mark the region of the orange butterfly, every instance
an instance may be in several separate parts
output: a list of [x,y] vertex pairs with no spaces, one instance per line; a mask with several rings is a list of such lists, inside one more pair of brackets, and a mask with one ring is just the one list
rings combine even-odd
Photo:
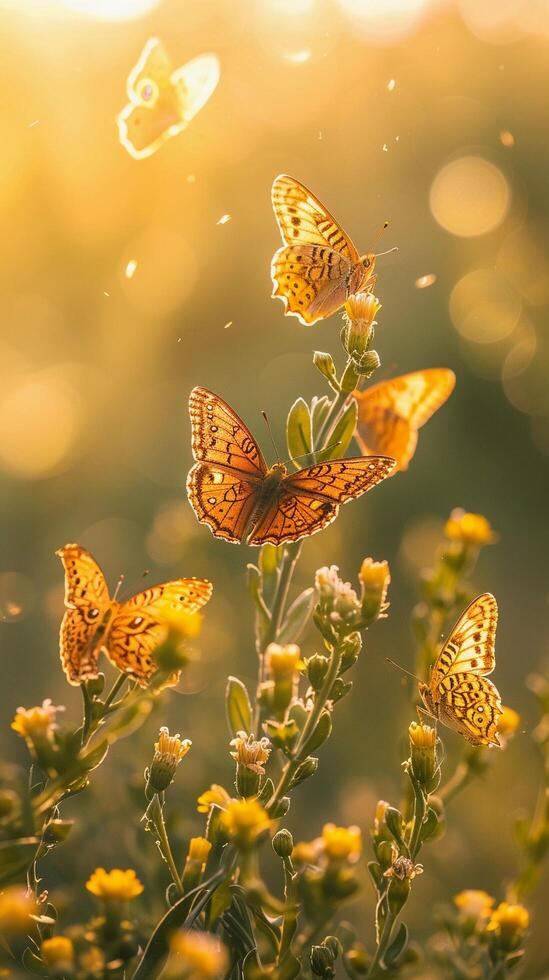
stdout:
[[192,426],[192,446],[195,463],[188,476],[187,487],[189,499],[199,521],[208,525],[215,536],[231,541],[260,546],[267,542],[277,545],[313,534],[331,523],[337,516],[339,505],[359,496],[387,477],[395,465],[395,460],[384,456],[358,457],[319,463],[289,474],[284,464],[278,463],[268,468],[259,447],[247,427],[234,411],[218,396],[205,388],[197,387],[191,392],[189,407]]
[[358,419],[356,440],[363,453],[385,452],[396,458],[397,465],[394,471],[406,470],[417,446],[418,431],[445,402],[453,390],[456,378],[452,370],[439,368],[414,372],[382,382],[363,391],[355,391],[354,396],[358,403]]
[[273,297],[281,297],[286,306],[285,314],[297,316],[303,324],[310,324],[329,316],[340,308],[351,294],[372,289],[375,282],[373,275],[376,257],[372,252],[360,257],[354,244],[321,202],[302,183],[287,175],[279,175],[274,181],[272,189],[272,201],[276,219],[285,245],[277,250],[272,259],[271,272],[274,289]]
[[68,544],[55,553],[61,558],[65,571],[65,611],[60,630],[60,653],[62,665],[69,682],[75,686],[98,676],[98,663],[100,652],[105,652],[113,664],[145,685],[157,670],[153,652],[167,637],[167,616],[178,612],[195,613],[208,601],[212,593],[212,583],[198,579],[181,579],[150,587],[122,603],[110,598],[108,589],[102,570],[89,552],[77,544]]

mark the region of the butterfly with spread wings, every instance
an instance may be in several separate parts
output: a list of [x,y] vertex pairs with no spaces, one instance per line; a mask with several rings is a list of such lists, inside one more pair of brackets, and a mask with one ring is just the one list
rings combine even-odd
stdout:
[[395,465],[394,459],[383,456],[357,457],[314,464],[291,474],[281,462],[268,467],[256,442],[245,424],[226,402],[209,390],[197,386],[191,393],[189,407],[192,426],[192,446],[195,463],[188,476],[187,489],[189,499],[199,521],[208,525],[214,535],[231,542],[260,546],[267,542],[277,545],[311,535],[325,527],[336,518],[340,504],[356,498],[387,477]]
[[381,382],[364,390],[354,392],[358,407],[358,419],[355,437],[362,453],[387,453],[397,460],[395,471],[407,469],[416,449],[419,430],[444,403],[449,397],[455,386],[455,373],[449,369],[436,368],[414,372]]
[[116,667],[133,677],[144,686],[158,669],[154,657],[154,652],[167,636],[167,618],[179,612],[196,613],[209,599],[213,590],[210,581],[192,578],[180,579],[150,587],[124,602],[111,599],[104,575],[91,553],[77,544],[69,544],[55,552],[61,559],[65,572],[65,611],[60,630],[60,655],[63,668],[69,682],[75,686],[97,677],[99,656],[102,650]]
[[272,203],[276,219],[285,244],[274,253],[271,266],[271,274],[274,288],[273,297],[280,297],[285,304],[286,315],[295,315],[303,324],[312,324],[331,315],[340,308],[351,294],[372,289],[375,282],[373,275],[376,256],[372,253],[360,256],[353,242],[315,195],[296,179],[284,174],[275,178],[272,188]]
[[498,730],[498,720],[502,710],[500,696],[495,686],[487,677],[495,668],[495,642],[498,614],[496,599],[489,593],[484,593],[472,601],[459,618],[442,648],[432,668],[429,683],[420,682],[419,691],[428,714],[461,735],[471,743],[478,746],[499,746]]
[[218,83],[220,75],[219,61],[214,54],[202,54],[175,70],[163,44],[158,38],[151,38],[146,44],[136,65],[130,73],[127,83],[128,104],[117,117],[120,142],[135,159],[143,159],[153,154],[165,141],[183,131],[212,95]]

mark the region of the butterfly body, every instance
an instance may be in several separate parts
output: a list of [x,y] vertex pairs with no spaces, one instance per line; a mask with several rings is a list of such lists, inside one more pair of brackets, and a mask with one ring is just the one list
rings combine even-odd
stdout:
[[189,499],[199,521],[208,525],[214,535],[228,541],[259,546],[268,541],[277,545],[287,541],[294,541],[320,530],[336,518],[340,504],[358,496],[385,478],[395,464],[390,457],[358,457],[315,464],[291,474],[281,462],[268,467],[258,446],[247,427],[230,406],[214,393],[204,388],[194,388],[190,396],[189,407],[192,426],[192,446],[195,463],[188,475],[187,488]]
[[150,587],[124,602],[119,602],[110,596],[104,575],[92,555],[78,544],[69,544],[57,552],[65,569],[65,611],[60,630],[60,654],[63,668],[70,683],[76,685],[98,676],[99,655],[104,652],[115,666],[137,679],[140,684],[146,684],[157,669],[153,653],[167,636],[166,616],[183,612],[192,614],[207,602],[212,592],[211,583],[198,579],[180,579]]
[[495,664],[495,639],[498,612],[495,598],[487,592],[473,600],[458,620],[441,650],[432,668],[429,683],[419,682],[419,692],[428,714],[464,737],[472,744],[478,746],[499,745],[497,726],[502,707],[498,691],[486,675],[493,671]]
[[273,256],[271,271],[274,288],[273,296],[283,298],[287,314],[297,316],[303,324],[311,324],[336,312],[351,294],[372,287],[376,255],[370,253],[360,256],[354,244],[318,199],[302,183],[287,175],[279,175],[273,183],[272,196],[273,207],[284,243]]

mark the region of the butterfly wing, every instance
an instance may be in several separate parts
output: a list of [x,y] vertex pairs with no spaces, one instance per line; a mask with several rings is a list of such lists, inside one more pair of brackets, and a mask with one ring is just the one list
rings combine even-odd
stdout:
[[315,195],[295,178],[283,174],[276,177],[272,187],[272,202],[275,215],[282,237],[286,245],[306,244],[311,245],[319,245],[335,251],[346,257],[352,266],[359,261],[359,255],[353,243],[333,217]]
[[151,85],[154,93],[165,88],[169,85],[172,72],[172,63],[162,42],[157,38],[153,37],[147,41],[137,63],[128,76],[127,85],[127,93],[129,100],[137,104],[143,100],[143,90],[147,85]]
[[350,260],[336,250],[317,244],[293,244],[279,248],[272,258],[271,273],[274,288],[272,296],[282,298],[286,308],[285,313],[297,316],[304,324],[311,324],[334,313],[345,301],[349,292],[354,291],[349,286],[349,278],[354,271]]
[[473,600],[459,618],[440,652],[431,672],[430,689],[436,701],[439,687],[443,680],[455,674],[470,673],[479,676],[490,674],[495,666],[495,643],[498,615],[497,603],[493,595],[485,593]]
[[193,59],[174,72],[171,77],[171,82],[175,89],[179,100],[182,120],[187,125],[202,108],[216,89],[220,76],[220,67],[218,58],[212,54],[203,54]]
[[268,541],[278,545],[285,541],[294,541],[314,533],[331,523],[337,516],[339,505],[358,497],[388,476],[395,464],[395,460],[387,457],[357,457],[314,464],[286,477],[282,482],[279,493],[266,509],[254,529],[250,544],[260,545]]
[[441,722],[461,734],[472,744],[488,746],[500,744],[498,736],[498,720],[501,713],[501,700],[495,685],[486,677],[470,672],[457,672],[447,676],[440,682],[438,690],[439,696],[437,707],[437,713]]
[[61,559],[65,573],[65,604],[66,608],[60,628],[60,656],[63,669],[69,682],[74,685],[78,685],[84,681],[98,676],[97,667],[100,649],[100,643],[94,641],[111,605],[107,586],[103,573],[93,557],[88,551],[76,544],[69,544],[55,552]]
[[181,612],[192,614],[197,612],[209,599],[212,593],[212,584],[206,580],[192,579],[177,580],[154,586],[139,593],[126,602],[120,604],[114,615],[107,639],[107,654],[116,667],[134,677],[144,686],[157,669],[153,653],[166,637],[168,617]]
[[199,521],[207,524],[215,535],[233,542],[241,541],[254,510],[267,469],[262,453],[246,425],[226,402],[208,389],[197,387],[191,392],[189,406],[192,428],[192,449],[196,464],[189,473],[187,487],[189,499]]
[[386,453],[395,457],[398,463],[397,470],[406,469],[415,451],[418,429],[426,423],[434,413],[449,397],[455,385],[455,374],[449,369],[430,369],[404,375],[373,386],[362,392],[355,392],[358,408],[357,442],[363,452]]

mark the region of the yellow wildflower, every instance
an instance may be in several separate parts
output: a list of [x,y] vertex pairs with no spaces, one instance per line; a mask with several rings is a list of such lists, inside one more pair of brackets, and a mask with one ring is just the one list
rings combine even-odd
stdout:
[[513,709],[504,705],[497,724],[498,733],[501,737],[500,741],[503,745],[509,739],[514,736],[520,723],[520,715]]
[[271,744],[268,738],[263,737],[258,740],[252,734],[248,735],[244,732],[240,730],[235,738],[231,740],[230,744],[233,750],[230,754],[237,764],[251,770],[252,772],[260,775],[265,773],[264,763],[267,762],[271,751]]
[[510,951],[517,948],[521,941],[524,933],[529,928],[529,912],[523,905],[503,902],[492,913],[486,931],[494,932],[505,950]]
[[487,921],[490,917],[495,899],[483,890],[467,889],[454,896],[454,902],[463,917],[469,920],[475,920],[475,922]]
[[159,740],[155,744],[155,752],[148,776],[148,782],[157,793],[163,792],[172,782],[178,765],[191,748],[192,742],[188,739],[182,739],[179,734],[170,737],[168,727],[161,727],[159,734]]
[[173,976],[189,978],[187,980],[207,980],[207,978],[217,978],[225,972],[229,963],[227,951],[218,938],[208,933],[193,931],[185,932],[181,931],[174,934],[170,942],[170,947],[175,960],[172,964],[174,968]]
[[122,870],[114,869],[108,872],[103,868],[96,868],[86,883],[86,887],[92,894],[107,901],[124,901],[132,899],[143,892],[144,887],[137,877],[133,869]]
[[209,789],[203,792],[197,799],[197,811],[203,813],[208,813],[213,805],[224,807],[231,799],[230,795],[223,787],[218,784],[212,784]]
[[466,544],[480,546],[484,546],[495,542],[497,537],[487,519],[482,515],[465,512],[462,508],[454,508],[445,526],[444,532],[447,538]]
[[22,886],[12,885],[0,894],[0,933],[10,934],[27,933],[33,924],[29,917],[39,911],[34,898]]
[[81,953],[79,957],[80,964],[87,976],[99,977],[103,977],[105,962],[105,956],[101,949],[97,946],[91,946]]
[[425,724],[418,724],[413,721],[409,727],[409,734],[411,745],[416,748],[431,749],[435,747],[436,743],[436,730],[432,727]]
[[41,958],[48,967],[61,969],[71,967],[74,962],[75,957],[73,943],[69,938],[62,936],[57,936],[43,941],[40,948]]
[[258,836],[272,825],[266,810],[258,801],[253,799],[247,799],[233,800],[229,802],[222,816],[223,827],[229,835],[240,848],[245,850],[252,846]]
[[296,843],[291,854],[292,860],[295,865],[300,867],[302,866],[315,864],[318,856],[317,849],[313,843],[304,841]]
[[266,654],[266,665],[270,675],[275,681],[283,681],[292,679],[296,671],[303,669],[304,664],[301,660],[299,646],[295,644],[291,644],[281,645],[276,643],[272,643],[267,647]]
[[50,698],[43,701],[41,706],[37,706],[27,709],[20,707],[18,708],[11,724],[11,728],[23,737],[30,739],[34,738],[47,737],[52,730],[56,728],[56,716],[57,712],[65,710],[63,706],[54,706]]
[[343,827],[339,827],[332,823],[329,823],[324,826],[322,833],[322,842],[324,854],[331,860],[337,861],[342,860],[357,861],[362,851],[362,842],[361,831],[357,826]]

